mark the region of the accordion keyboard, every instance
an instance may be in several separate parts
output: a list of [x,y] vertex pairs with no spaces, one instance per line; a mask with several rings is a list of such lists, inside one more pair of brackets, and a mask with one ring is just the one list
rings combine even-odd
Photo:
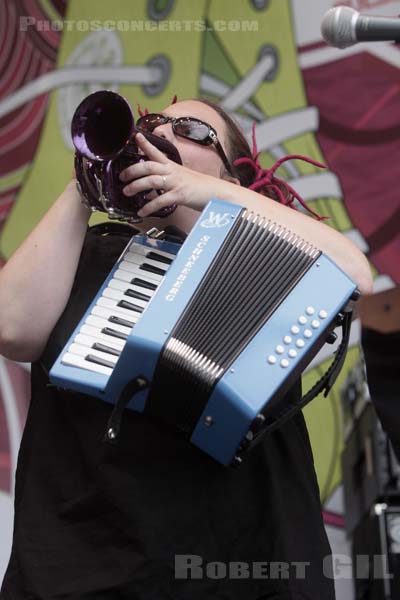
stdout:
[[133,328],[141,316],[162,281],[174,259],[175,255],[158,249],[154,250],[139,243],[133,243],[124,254],[116,269],[113,273],[85,319],[61,360],[62,364],[77,367],[110,376]]

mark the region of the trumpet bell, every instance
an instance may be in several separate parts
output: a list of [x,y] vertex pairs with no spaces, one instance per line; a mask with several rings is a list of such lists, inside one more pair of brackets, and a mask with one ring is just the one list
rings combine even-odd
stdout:
[[91,160],[110,160],[124,148],[131,138],[134,127],[134,118],[129,105],[123,97],[111,91],[104,90],[93,93],[84,99],[75,111],[71,125],[72,139],[76,150]]

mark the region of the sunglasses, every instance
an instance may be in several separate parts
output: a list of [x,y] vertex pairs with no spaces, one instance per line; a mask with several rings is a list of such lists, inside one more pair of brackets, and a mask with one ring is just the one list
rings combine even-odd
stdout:
[[151,133],[159,126],[167,123],[171,123],[174,134],[192,141],[201,145],[207,146],[213,144],[225,167],[229,173],[233,176],[232,170],[223,148],[218,139],[216,131],[208,124],[200,120],[193,117],[181,117],[175,118],[156,113],[150,113],[139,118],[136,123],[136,127],[140,130]]

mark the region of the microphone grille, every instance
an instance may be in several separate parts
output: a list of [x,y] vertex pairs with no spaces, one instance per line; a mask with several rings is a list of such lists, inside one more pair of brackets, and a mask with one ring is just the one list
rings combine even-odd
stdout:
[[355,26],[359,13],[355,10],[349,7],[342,7],[331,8],[325,15],[321,24],[321,32],[324,39],[330,45],[340,48],[344,48],[357,42],[355,34]]

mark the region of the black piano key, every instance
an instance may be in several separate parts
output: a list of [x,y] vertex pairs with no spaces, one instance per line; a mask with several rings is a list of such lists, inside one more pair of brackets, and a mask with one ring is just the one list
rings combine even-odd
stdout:
[[166,270],[162,269],[146,263],[142,263],[139,268],[144,271],[150,272],[158,275],[163,276],[166,274]]
[[159,262],[162,262],[169,265],[174,261],[172,259],[164,256],[153,251],[151,251],[145,256],[149,259],[155,260]]
[[137,312],[142,313],[144,309],[143,307],[139,306],[125,300],[121,300],[117,305],[118,306],[122,308],[123,308]]
[[124,293],[125,295],[138,299],[145,301],[149,301],[151,298],[151,297],[145,294],[135,291],[136,290],[127,289]]
[[136,277],[132,279],[130,283],[146,289],[155,290],[158,288],[157,284],[149,282],[145,280]]
[[106,367],[113,368],[114,368],[115,364],[111,362],[94,355],[88,354],[85,358],[88,362],[92,362]]
[[129,336],[129,334],[126,334],[115,330],[111,328],[106,327],[101,330],[101,333],[115,337],[123,340],[127,340]]
[[108,320],[109,321],[112,323],[127,327],[133,328],[135,323],[130,321],[126,319],[121,318],[117,316],[112,315]]
[[121,352],[114,348],[112,348],[104,344],[95,342],[92,346],[93,349],[107,353],[115,356],[119,356]]

